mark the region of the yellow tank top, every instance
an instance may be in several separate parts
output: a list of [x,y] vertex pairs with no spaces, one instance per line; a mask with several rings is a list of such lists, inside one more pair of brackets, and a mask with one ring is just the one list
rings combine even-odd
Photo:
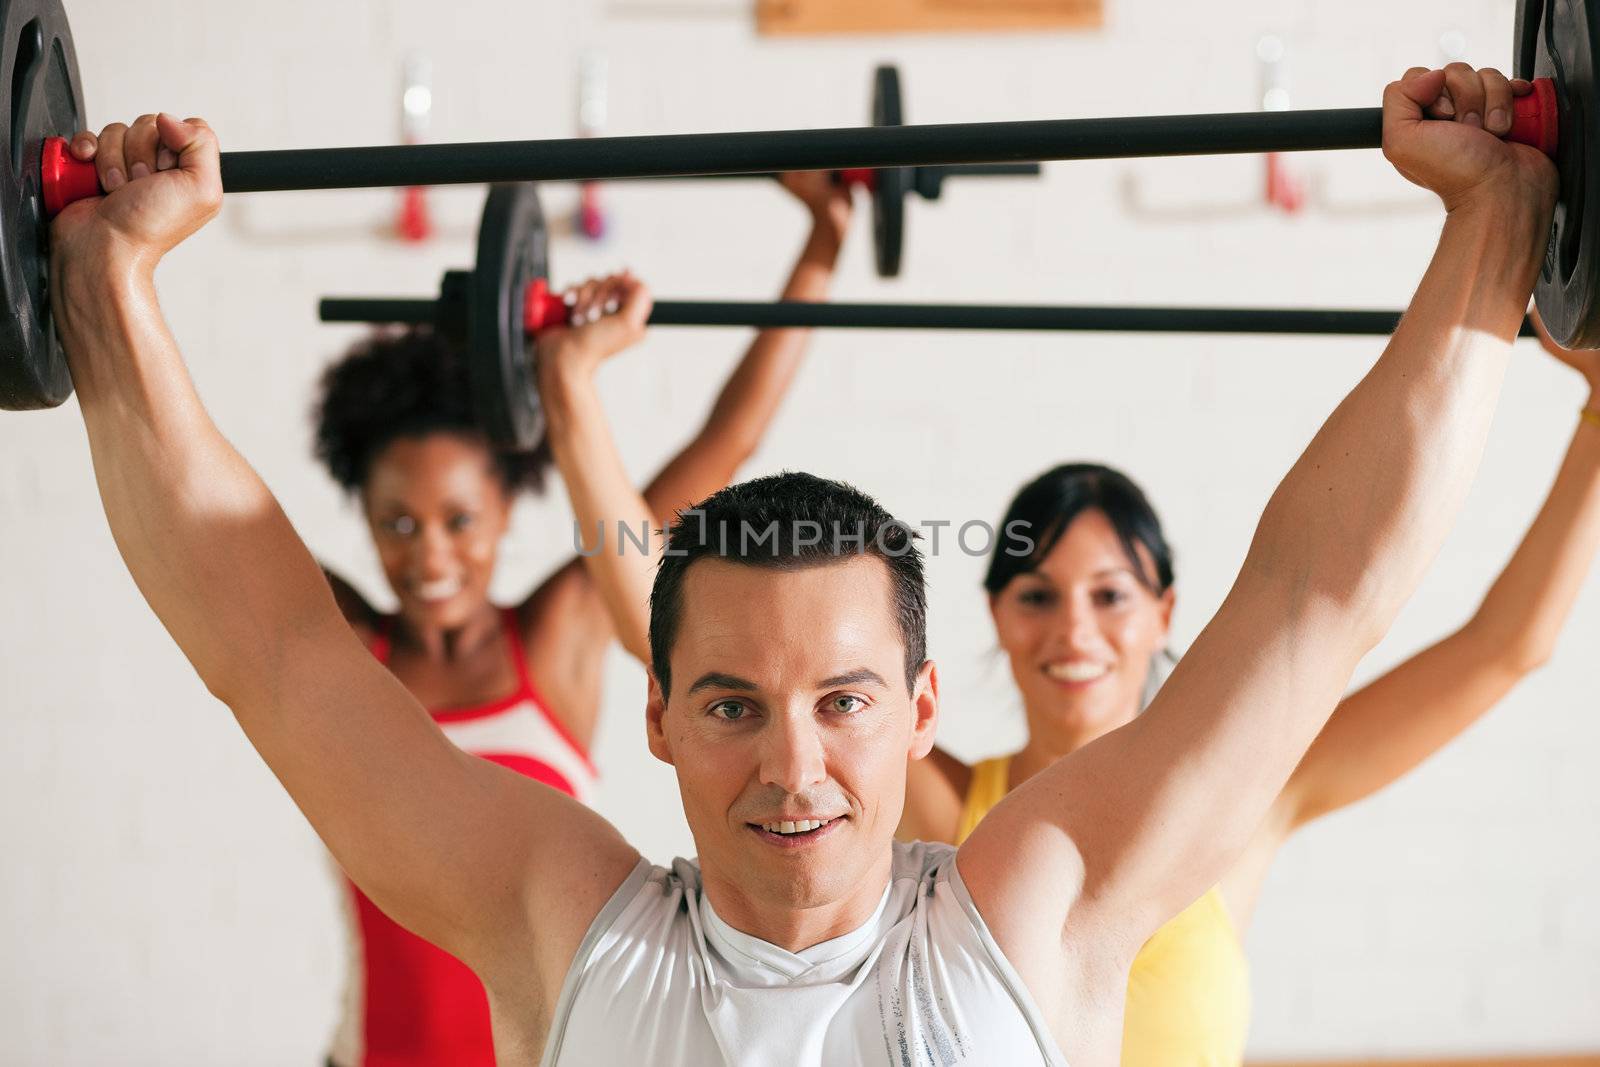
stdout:
[[[1249,1023],[1250,997],[1247,960],[1219,889],[1215,887],[1158,930],[1142,948],[1131,967],[1125,1013],[1122,1067],[1240,1067]],[[969,835],[984,815],[1003,798],[1008,788],[1010,756],[975,764],[958,825],[957,844]]]

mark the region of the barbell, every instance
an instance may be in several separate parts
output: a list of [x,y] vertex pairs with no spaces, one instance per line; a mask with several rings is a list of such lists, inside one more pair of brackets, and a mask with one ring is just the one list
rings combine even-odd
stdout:
[[[476,265],[470,270],[447,271],[435,298],[329,297],[318,302],[322,322],[427,325],[464,347],[473,401],[482,422],[497,444],[513,450],[537,446],[544,428],[530,350],[542,330],[567,324],[571,308],[549,284],[549,237],[534,183],[507,183],[491,186],[480,223]],[[1102,331],[1266,334],[1392,334],[1403,312],[1368,310],[902,304],[840,304],[787,301],[771,302],[656,301],[648,320],[651,325],[775,328],[848,328]],[[1524,323],[1522,334],[1533,336],[1531,323]]]
[[[1382,146],[1381,108],[959,124],[417,145],[400,145],[222,153],[222,187],[231,192],[688,175],[1037,162],[1047,160],[1373,148]],[[4,129],[0,168],[0,277],[11,311],[0,328],[0,407],[23,408],[59,405],[72,385],[51,322],[46,288],[48,218],[67,203],[99,194],[94,169],[71,158],[62,139],[86,126],[74,49],[60,0],[0,0],[0,92],[9,92],[11,122]],[[1536,94],[1520,98],[1514,138],[1557,155],[1562,186],[1535,300],[1556,341],[1569,347],[1600,347],[1600,209],[1599,162],[1590,158],[1600,141],[1589,129],[1597,109],[1593,67],[1600,0],[1519,0],[1514,37],[1514,74],[1539,81]]]

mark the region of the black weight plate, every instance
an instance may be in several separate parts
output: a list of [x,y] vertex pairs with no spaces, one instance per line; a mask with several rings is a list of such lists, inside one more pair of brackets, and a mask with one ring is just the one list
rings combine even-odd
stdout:
[[469,310],[472,298],[473,272],[469,270],[447,270],[441,280],[440,293],[434,319],[435,329],[443,336],[461,345],[465,345],[469,330]]
[[1544,0],[1517,0],[1514,24],[1513,77],[1531,79],[1538,51],[1539,29]]
[[466,349],[473,400],[496,444],[521,451],[532,449],[542,441],[544,425],[530,343],[524,325],[524,295],[532,280],[548,277],[548,235],[534,183],[501,183],[490,187],[480,225],[476,260],[468,297]]
[[0,322],[0,408],[16,410],[57,406],[71,394],[72,384],[51,317],[47,287],[49,223],[41,203],[39,174],[43,139],[49,136],[70,136],[86,124],[77,64],[65,13],[59,0],[0,0],[0,92],[5,100],[3,158],[0,164],[0,284],[3,288],[7,313]]
[[[912,180],[911,171],[906,168],[884,168],[876,171],[873,198],[874,243],[877,271],[881,277],[891,278],[899,275],[904,245],[905,207]],[[872,119],[874,126],[903,126],[904,119],[898,71],[893,65],[882,65],[875,70]]]
[[1561,185],[1545,262],[1535,289],[1536,304],[1555,341],[1570,348],[1600,348],[1600,218],[1600,138],[1590,126],[1600,117],[1597,106],[1594,56],[1600,47],[1598,0],[1524,0],[1518,15],[1539,19],[1536,26],[1517,25],[1519,47],[1527,32],[1537,34],[1533,68],[1524,76],[1553,78],[1561,107],[1558,161]]

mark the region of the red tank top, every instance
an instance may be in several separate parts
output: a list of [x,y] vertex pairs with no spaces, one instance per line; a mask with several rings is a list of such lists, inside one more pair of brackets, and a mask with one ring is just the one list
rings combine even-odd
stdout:
[[[457,959],[396,925],[347,880],[346,923],[349,966],[342,1016],[329,1057],[337,1067],[494,1067],[495,1061],[486,993],[475,975]],[[447,737],[460,747],[588,802],[598,775],[585,752],[553,715],[531,679],[514,612],[505,608],[501,619],[508,650],[517,668],[518,688],[506,697],[481,706],[430,711]],[[387,663],[391,653],[390,620],[385,621],[370,650],[380,662]]]

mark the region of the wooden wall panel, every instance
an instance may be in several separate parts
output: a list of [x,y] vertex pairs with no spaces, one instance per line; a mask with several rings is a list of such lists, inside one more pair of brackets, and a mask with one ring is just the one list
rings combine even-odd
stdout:
[[907,31],[968,31],[977,30],[1079,29],[1099,27],[1103,21],[1103,0],[756,0],[758,31],[767,34],[872,33]]

